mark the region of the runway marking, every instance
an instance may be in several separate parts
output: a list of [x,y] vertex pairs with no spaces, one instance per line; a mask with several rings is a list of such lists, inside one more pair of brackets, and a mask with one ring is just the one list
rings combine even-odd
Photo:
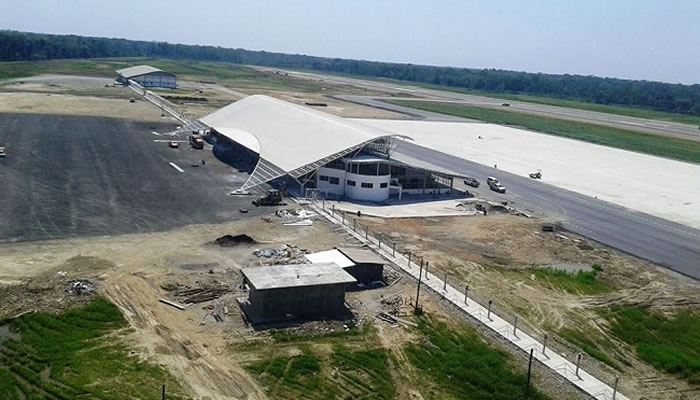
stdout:
[[177,170],[182,173],[186,172],[178,166],[173,162],[169,162],[170,165]]

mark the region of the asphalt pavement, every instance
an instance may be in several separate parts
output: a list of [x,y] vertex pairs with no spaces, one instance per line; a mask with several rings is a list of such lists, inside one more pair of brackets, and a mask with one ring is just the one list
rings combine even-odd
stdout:
[[[398,160],[442,171],[450,171],[457,175],[476,177],[481,183],[480,189],[472,190],[487,198],[498,201],[507,200],[516,208],[534,215],[559,221],[563,228],[622,251],[663,266],[695,279],[700,279],[700,230],[695,229],[647,214],[635,211],[594,198],[556,187],[527,177],[523,177],[407,142],[403,140],[392,156]],[[496,176],[507,189],[506,194],[499,194],[489,190],[485,180],[489,176]]]
[[[0,144],[7,148],[7,158],[0,158],[0,241],[18,241],[159,231],[192,224],[211,223],[258,216],[271,210],[252,207],[250,197],[228,196],[229,192],[241,186],[248,176],[219,161],[208,143],[203,150],[194,150],[187,144],[187,136],[164,136],[163,132],[173,131],[177,125],[170,123],[146,123],[114,118],[29,114],[0,114]],[[176,149],[168,147],[169,140],[177,140],[181,147]],[[249,213],[241,214],[240,208],[249,209]]]

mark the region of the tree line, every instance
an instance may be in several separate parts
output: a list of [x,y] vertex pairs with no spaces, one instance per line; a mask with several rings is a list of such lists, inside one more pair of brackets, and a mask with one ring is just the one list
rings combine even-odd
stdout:
[[284,68],[305,69],[327,72],[394,79],[418,83],[442,85],[497,94],[502,93],[535,95],[582,101],[601,104],[632,106],[691,115],[700,115],[700,84],[689,85],[577,75],[532,73],[491,69],[474,69],[380,62],[277,53],[210,46],[177,44],[109,38],[42,34],[11,31],[0,31],[0,61],[25,61],[63,59],[121,57],[151,57],[215,61]]

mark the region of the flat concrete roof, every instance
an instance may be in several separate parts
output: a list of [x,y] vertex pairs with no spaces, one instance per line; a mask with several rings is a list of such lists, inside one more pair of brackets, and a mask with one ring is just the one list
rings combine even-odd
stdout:
[[337,250],[343,254],[353,262],[357,264],[386,264],[386,261],[381,257],[369,249],[361,248],[338,248]]
[[324,264],[305,264],[270,266],[242,268],[241,272],[255,290],[264,290],[288,288],[317,286],[337,284],[344,284],[355,283],[356,279],[354,278],[339,266],[333,263],[328,263]]
[[304,255],[311,263],[316,264],[322,264],[333,263],[343,268],[349,267],[355,265],[353,262],[342,253],[336,249],[332,249],[334,250],[323,251]]

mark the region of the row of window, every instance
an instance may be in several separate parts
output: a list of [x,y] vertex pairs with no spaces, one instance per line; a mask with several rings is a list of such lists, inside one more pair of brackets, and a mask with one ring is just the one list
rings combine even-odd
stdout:
[[331,177],[323,175],[319,175],[319,180],[329,182],[329,184],[338,185],[339,185],[339,178],[337,177]]
[[[364,188],[372,189],[373,187],[373,183],[361,182],[361,187]],[[347,185],[350,186],[356,186],[356,182],[352,180],[347,180]],[[388,183],[384,182],[382,183],[380,183],[380,188],[386,188],[388,185]]]
[[[319,175],[319,180],[327,182],[333,185],[339,185],[339,177],[331,177],[323,175]],[[364,188],[371,189],[374,187],[373,183],[361,182],[361,187]],[[347,186],[356,186],[356,182],[353,180],[347,180]],[[380,183],[380,188],[386,188],[389,184],[385,182]]]

